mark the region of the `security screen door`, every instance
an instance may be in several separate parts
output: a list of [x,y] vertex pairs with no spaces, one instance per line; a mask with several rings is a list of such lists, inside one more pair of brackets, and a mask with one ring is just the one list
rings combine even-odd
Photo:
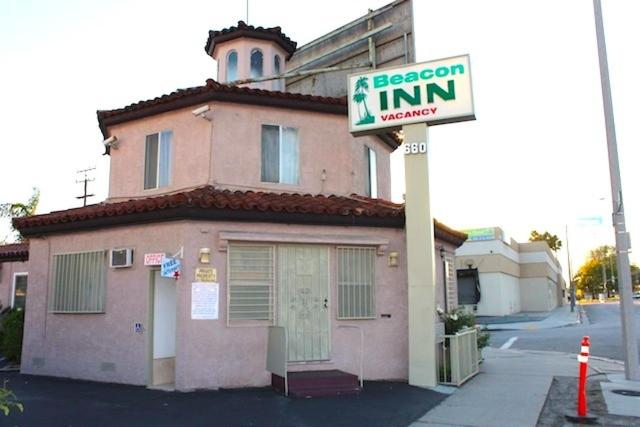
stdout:
[[328,269],[328,247],[295,245],[296,246],[278,246],[278,324],[287,328],[289,348],[288,360],[292,362],[328,360],[330,352],[328,294],[329,290]]

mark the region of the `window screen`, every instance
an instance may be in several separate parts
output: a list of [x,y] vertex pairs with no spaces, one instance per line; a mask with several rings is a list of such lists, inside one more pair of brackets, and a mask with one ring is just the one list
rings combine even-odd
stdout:
[[272,246],[250,245],[230,245],[228,251],[228,261],[229,265],[228,274],[229,291],[228,302],[228,316],[229,322],[250,320],[257,321],[273,321],[274,297],[273,293],[274,283],[274,251]]
[[338,319],[369,319],[375,317],[374,297],[375,283],[375,249],[371,248],[342,247],[337,249],[338,303]]
[[97,251],[71,254],[53,255],[52,274],[51,311],[62,313],[91,313],[104,312],[105,306],[105,301],[106,251]]

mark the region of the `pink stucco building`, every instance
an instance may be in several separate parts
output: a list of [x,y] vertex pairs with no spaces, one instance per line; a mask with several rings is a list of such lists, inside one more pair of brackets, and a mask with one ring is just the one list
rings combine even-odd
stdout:
[[[277,28],[256,28],[240,22],[236,28],[210,32],[205,50],[217,61],[219,82],[208,80],[205,84],[111,111],[98,111],[98,120],[110,157],[109,197],[103,203],[15,220],[14,224],[29,241],[28,295],[21,372],[141,385],[172,384],[177,390],[268,385],[273,379],[266,366],[271,326],[287,332],[286,363],[289,372],[338,370],[358,375],[362,353],[365,379],[406,379],[408,366],[406,249],[403,205],[390,203],[390,155],[401,143],[395,134],[354,138],[348,131],[346,99],[320,97],[284,92],[284,78],[233,85],[234,81],[280,73],[297,46]],[[436,222],[438,304],[451,308],[457,304],[455,276],[452,272],[453,252],[467,236]],[[179,278],[161,276],[159,267],[145,254],[164,254],[181,262]]]

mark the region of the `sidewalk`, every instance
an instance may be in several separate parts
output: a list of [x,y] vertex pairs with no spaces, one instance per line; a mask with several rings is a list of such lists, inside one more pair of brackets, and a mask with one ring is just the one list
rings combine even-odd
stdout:
[[[523,330],[546,329],[562,327],[580,323],[581,318],[580,313],[582,309],[579,305],[576,305],[575,311],[571,312],[569,304],[552,310],[546,317],[538,316],[542,320],[530,321],[515,321],[511,323],[500,321],[495,321],[495,323],[488,323],[482,324],[480,318],[478,323],[485,329],[494,331],[499,330]],[[509,316],[515,319],[517,315],[513,316]]]
[[[519,427],[536,426],[551,386],[554,377],[576,377],[578,373],[578,366],[575,355],[552,352],[505,350],[487,348],[482,352],[485,358],[479,374],[474,378],[457,390],[439,405],[427,413],[411,426],[415,427],[438,426]],[[619,362],[590,358],[590,375],[597,374],[599,380],[605,380],[603,373],[620,373],[624,368]],[[575,410],[574,398],[570,396],[571,400],[566,410],[570,411]],[[638,416],[640,416],[640,405],[638,405]]]

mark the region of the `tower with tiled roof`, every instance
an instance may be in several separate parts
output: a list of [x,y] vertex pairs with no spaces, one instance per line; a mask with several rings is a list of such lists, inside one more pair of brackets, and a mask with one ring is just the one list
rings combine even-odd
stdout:
[[[284,73],[286,60],[295,52],[296,42],[292,41],[282,32],[280,27],[265,28],[248,25],[240,20],[237,25],[223,30],[211,30],[204,50],[218,63],[217,77],[218,82],[232,84],[250,79],[259,79]],[[249,83],[238,83],[238,85],[267,90],[284,91],[285,79],[270,79]]]

